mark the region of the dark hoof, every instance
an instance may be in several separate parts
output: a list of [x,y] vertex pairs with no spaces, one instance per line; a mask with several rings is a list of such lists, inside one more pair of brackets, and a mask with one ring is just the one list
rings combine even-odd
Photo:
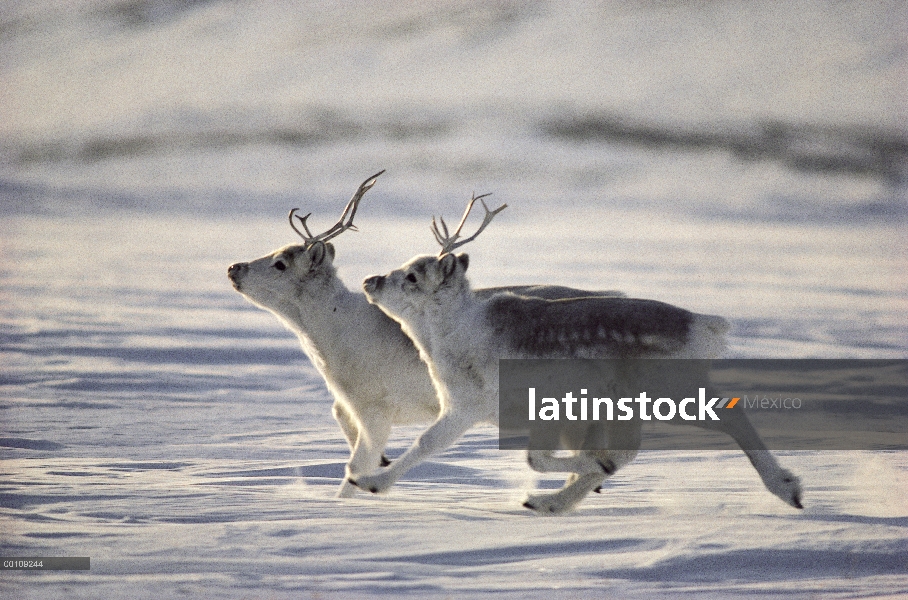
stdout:
[[799,496],[795,496],[793,499],[794,504],[795,508],[799,509],[803,509],[803,504],[802,506],[801,500]]
[[536,509],[529,501],[522,503],[522,506],[528,509],[533,510],[535,511]]
[[357,483],[352,477],[348,477],[347,480],[347,482],[355,486],[359,487]]
[[602,469],[605,474],[609,475],[613,474],[616,470],[616,466],[612,460],[601,461],[597,460],[597,462]]
[[378,492],[378,490],[376,487],[372,487],[368,489],[370,490],[369,491],[374,494]]
[[596,493],[601,493],[602,491],[602,486],[598,486],[592,491]]
[[382,467],[386,467],[390,465],[391,461],[383,454],[381,455],[380,466]]

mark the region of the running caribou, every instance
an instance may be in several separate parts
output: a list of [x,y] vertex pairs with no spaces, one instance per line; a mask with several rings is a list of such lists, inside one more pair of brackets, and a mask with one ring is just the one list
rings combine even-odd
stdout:
[[[440,228],[433,219],[432,231],[442,248],[438,256],[418,256],[387,275],[369,277],[362,283],[368,300],[401,324],[404,332],[413,340],[427,366],[438,395],[440,413],[434,423],[395,461],[369,474],[350,477],[349,482],[373,493],[386,491],[411,467],[454,444],[470,427],[482,422],[498,424],[498,360],[505,358],[717,358],[725,348],[729,323],[722,317],[694,313],[662,302],[613,296],[556,298],[531,298],[505,289],[489,294],[472,290],[465,274],[470,263],[467,255],[452,252],[475,238],[505,206],[490,211],[481,197],[472,197],[456,230],[451,234],[442,218]],[[537,471],[571,473],[564,487],[556,492],[530,495],[523,506],[542,513],[560,513],[571,509],[612,474],[635,458],[637,450],[615,445],[609,449],[576,451],[565,457],[549,451],[529,451],[528,464]],[[802,508],[799,478],[780,466],[741,411],[734,411],[743,418],[697,423],[725,432],[738,442],[770,491],[792,507]],[[468,239],[459,240],[464,222],[478,199],[486,212],[478,231]],[[640,439],[638,430],[615,435],[610,439]]]

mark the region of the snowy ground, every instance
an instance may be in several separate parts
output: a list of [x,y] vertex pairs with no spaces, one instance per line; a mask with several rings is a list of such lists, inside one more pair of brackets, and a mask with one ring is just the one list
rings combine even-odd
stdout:
[[[896,596],[907,593],[908,463],[905,453],[870,452],[780,453],[784,464],[803,476],[805,511],[791,509],[769,494],[740,452],[649,452],[642,455],[574,513],[562,518],[539,518],[519,506],[527,489],[560,486],[557,478],[534,479],[520,452],[499,452],[494,428],[476,429],[451,451],[416,469],[386,497],[333,498],[348,450],[330,415],[328,393],[290,335],[270,315],[246,303],[226,282],[225,265],[271,248],[269,237],[287,238],[282,221],[255,220],[239,231],[223,219],[121,215],[91,223],[48,217],[13,217],[4,224],[5,253],[16,259],[4,270],[2,548],[4,555],[91,556],[91,572],[3,573],[3,585],[17,597],[338,597],[375,595],[541,597],[689,595]],[[886,322],[893,326],[892,341],[904,333],[888,302],[861,304],[882,314],[873,335],[846,327],[850,294],[843,291],[835,306],[812,319],[785,309],[802,326],[794,333],[782,318],[763,314],[766,304],[745,302],[728,313],[754,316],[735,320],[732,353],[739,356],[798,355],[904,356],[902,349],[887,345]],[[722,299],[697,296],[700,284],[679,287],[671,268],[646,269],[633,265],[616,269],[600,287],[634,285],[629,276],[644,271],[655,295],[715,312]],[[338,262],[350,286],[387,259],[370,255],[369,248],[393,223],[362,221],[361,232],[339,242]],[[501,235],[475,244],[474,278],[484,284],[536,280],[539,249],[513,263],[505,276],[483,264],[495,250],[518,242],[498,223]],[[570,272],[551,266],[543,281],[595,280],[579,253]],[[823,270],[815,266],[793,298],[838,297],[817,287]],[[401,452],[419,428],[396,431],[389,455]],[[760,285],[759,269],[739,254],[754,289]],[[862,285],[858,274],[839,282],[842,291]],[[777,292],[775,307],[795,301]]]

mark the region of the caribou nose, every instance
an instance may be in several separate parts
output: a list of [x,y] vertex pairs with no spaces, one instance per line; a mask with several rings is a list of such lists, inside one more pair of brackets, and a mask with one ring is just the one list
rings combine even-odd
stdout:
[[243,273],[248,269],[248,263],[236,263],[229,266],[227,272],[228,278],[235,283],[238,283]]
[[371,294],[376,292],[380,290],[383,285],[385,281],[385,276],[373,276],[366,279],[363,283],[363,287],[366,293]]

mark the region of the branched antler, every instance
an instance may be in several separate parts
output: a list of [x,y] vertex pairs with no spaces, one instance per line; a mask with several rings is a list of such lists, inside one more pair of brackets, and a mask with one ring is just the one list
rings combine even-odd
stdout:
[[[442,247],[439,256],[449,253],[455,249],[461,247],[473,240],[480,234],[496,215],[507,207],[507,203],[491,212],[482,199],[492,194],[484,194],[477,197],[474,192],[471,198],[459,224],[453,234],[449,234],[448,228],[443,218],[439,218],[441,225],[441,230],[433,217],[431,229],[437,241]],[[484,219],[478,230],[470,237],[464,240],[458,242],[457,240],[468,216],[477,200],[480,201],[485,211]]]
[[[365,194],[375,183],[378,177],[386,171],[382,170],[364,181],[353,196],[346,206],[339,220],[329,230],[314,236],[309,229],[306,221],[311,213],[301,217],[295,214],[299,209],[295,208],[291,210],[288,216],[291,227],[305,242],[307,246],[319,241],[327,242],[347,230],[357,230],[353,223],[353,219],[355,215],[360,201]],[[294,216],[299,220],[304,230],[305,234],[298,229],[294,223]]]

